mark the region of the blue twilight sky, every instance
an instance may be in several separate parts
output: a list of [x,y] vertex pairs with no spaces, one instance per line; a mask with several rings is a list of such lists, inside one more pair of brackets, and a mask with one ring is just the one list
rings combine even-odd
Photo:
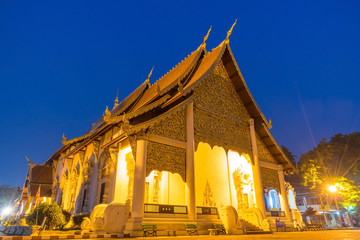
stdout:
[[25,154],[34,162],[43,163],[61,146],[61,137],[64,132],[69,139],[85,134],[93,123],[101,117],[106,105],[112,106],[118,88],[121,100],[145,80],[151,68],[156,66],[150,82],[155,81],[200,45],[210,26],[214,27],[206,44],[209,50],[217,46],[225,37],[234,20],[239,19],[230,39],[230,44],[238,64],[253,95],[267,119],[272,119],[273,125],[271,132],[280,145],[286,145],[297,157],[309,150],[324,137],[328,138],[339,132],[345,134],[360,130],[360,83],[360,2],[355,0],[328,1],[204,1],[31,1],[2,0],[0,7],[0,184],[22,185],[27,169]]

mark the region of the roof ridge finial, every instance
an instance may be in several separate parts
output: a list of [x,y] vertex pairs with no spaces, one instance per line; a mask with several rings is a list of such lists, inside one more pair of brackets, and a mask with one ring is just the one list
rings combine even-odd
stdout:
[[118,102],[118,98],[119,88],[117,91],[116,97],[114,101],[114,107],[112,108],[115,108],[118,104],[119,100]]
[[212,26],[210,26],[210,29],[208,31],[206,36],[204,37],[202,45],[205,49],[206,46],[206,40],[208,39],[210,32],[212,28]]
[[154,65],[150,72],[148,76],[148,77],[145,82],[149,82],[150,80],[150,78],[152,74],[154,67]]
[[67,139],[64,133],[63,132],[62,141],[61,141],[63,145],[64,143],[64,146],[67,141]]
[[112,114],[111,113],[108,108],[108,106],[106,106],[105,113],[104,115],[103,113],[103,119],[106,123],[107,122],[110,120]]
[[235,19],[235,21],[230,29],[227,33],[227,35],[225,41],[227,43],[229,43],[229,36],[230,36],[235,25],[236,25],[237,19]]

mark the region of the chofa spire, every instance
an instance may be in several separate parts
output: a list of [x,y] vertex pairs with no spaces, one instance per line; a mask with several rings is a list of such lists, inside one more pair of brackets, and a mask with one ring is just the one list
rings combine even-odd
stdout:
[[237,19],[235,19],[235,21],[230,29],[227,33],[226,40],[225,38],[225,43],[227,43],[228,45],[229,41],[229,38],[235,25],[236,25]]
[[62,144],[65,144],[67,142],[67,138],[66,138],[65,134],[63,134],[62,138],[62,142],[61,140]]
[[150,78],[152,74],[154,67],[153,67],[150,72],[145,82],[149,82],[150,80]]
[[207,34],[204,38],[202,45],[203,48],[207,47],[206,46],[206,40],[208,39],[210,32],[212,28],[212,26],[210,26],[210,28],[207,33]]
[[103,118],[106,123],[109,119],[110,121],[111,116],[111,112],[109,111],[108,106],[106,106],[105,113],[104,115],[103,113]]
[[114,105],[113,110],[117,105],[118,107],[118,101],[119,103],[118,96],[119,90],[118,88],[116,97],[114,101]]

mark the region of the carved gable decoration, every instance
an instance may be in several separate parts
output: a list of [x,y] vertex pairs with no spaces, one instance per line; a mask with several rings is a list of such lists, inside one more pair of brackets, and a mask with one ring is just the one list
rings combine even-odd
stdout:
[[175,113],[162,119],[160,123],[152,127],[150,127],[148,133],[159,135],[165,137],[182,141],[186,141],[186,137],[185,116],[185,112],[182,108],[182,110]]
[[185,169],[186,153],[185,149],[183,149],[155,142],[149,141],[147,150],[146,173],[146,177],[154,170],[163,171],[167,171],[173,173],[178,173],[182,178],[185,183]]
[[197,148],[199,142],[209,143],[212,147],[216,146],[223,147],[226,151],[230,149],[243,153],[251,154],[250,133],[248,123],[250,117],[245,107],[238,96],[232,83],[221,60],[209,75],[194,91],[194,101],[195,105],[194,112],[195,143]]
[[262,183],[263,183],[263,188],[267,188],[269,189],[273,188],[279,191],[280,191],[280,185],[279,181],[278,174],[277,170],[267,168],[263,167],[260,167]]
[[278,164],[278,163],[273,156],[269,151],[261,140],[260,140],[258,135],[256,135],[256,139],[258,151],[258,156],[260,161],[262,161],[272,163]]

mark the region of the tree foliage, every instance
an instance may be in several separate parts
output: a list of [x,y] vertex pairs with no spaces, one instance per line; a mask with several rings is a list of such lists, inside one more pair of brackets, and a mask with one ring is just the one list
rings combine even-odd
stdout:
[[21,188],[17,187],[11,187],[8,185],[0,185],[0,210],[6,207],[12,207],[16,199],[20,197],[22,191]]
[[304,185],[310,184],[310,187],[314,187],[319,183],[334,181],[334,178],[340,177],[344,177],[355,182],[356,184],[360,184],[360,178],[359,174],[360,166],[360,132],[355,132],[347,135],[339,134],[334,135],[328,143],[326,139],[322,139],[318,145],[312,150],[304,154],[300,158],[299,163],[301,172],[304,177]]
[[27,224],[32,225],[40,225],[43,221],[46,216],[47,218],[45,223],[48,229],[58,228],[62,228],[67,222],[66,223],[65,217],[62,210],[57,203],[48,204],[46,203],[41,203],[33,209],[30,213],[26,218]]
[[342,197],[339,200],[340,206],[346,208],[354,214],[360,210],[357,206],[359,205],[360,197],[360,190],[358,186],[360,185],[360,132],[355,132],[347,135],[339,134],[334,135],[329,141],[322,139],[318,145],[312,150],[304,154],[300,157],[299,164],[300,172],[303,178],[303,185],[307,186],[311,189],[318,187],[322,189],[326,189],[327,185],[337,184],[338,194]]
[[357,204],[359,203],[360,199],[360,191],[359,187],[355,184],[355,182],[344,177],[338,177],[337,180],[338,188],[339,190],[339,194],[343,197],[340,201],[341,206],[345,208],[353,215],[356,211]]

